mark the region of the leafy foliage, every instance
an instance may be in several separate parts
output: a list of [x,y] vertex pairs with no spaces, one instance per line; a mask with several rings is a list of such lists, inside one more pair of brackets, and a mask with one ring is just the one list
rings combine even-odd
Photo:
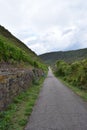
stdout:
[[21,49],[13,45],[11,45],[8,43],[9,44],[3,43],[0,39],[0,61],[2,61],[2,60],[6,62],[10,61],[10,62],[14,61],[21,62],[21,61],[31,63],[29,64],[33,65],[33,61],[32,60],[27,53],[24,53],[26,52]]
[[71,84],[78,87],[78,88],[87,90],[87,59],[81,61],[77,61],[75,62],[70,64],[63,61],[58,61],[56,64],[56,73],[55,71],[56,76],[59,76],[64,77],[62,78]]

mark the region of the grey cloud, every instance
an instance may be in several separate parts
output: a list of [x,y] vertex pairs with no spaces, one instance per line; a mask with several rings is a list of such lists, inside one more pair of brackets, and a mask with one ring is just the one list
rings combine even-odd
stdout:
[[72,29],[69,29],[65,30],[62,34],[62,35],[66,35],[72,32],[74,30]]
[[86,37],[87,31],[87,1],[79,0],[72,0],[74,1],[68,0],[21,0],[9,0],[3,1],[5,0],[0,0],[0,24],[5,26],[8,29],[20,39],[25,42],[25,44],[29,46],[32,49],[39,54],[49,51],[60,50],[75,49],[83,47],[87,47],[87,35]]

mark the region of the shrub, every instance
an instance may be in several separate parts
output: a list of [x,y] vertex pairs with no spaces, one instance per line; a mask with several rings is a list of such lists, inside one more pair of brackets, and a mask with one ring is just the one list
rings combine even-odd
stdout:
[[64,80],[68,81],[69,83],[82,89],[86,89],[87,91],[87,59],[81,61],[77,61],[71,64],[69,64],[63,61],[58,61],[56,64],[56,73],[55,71],[56,76],[62,76]]

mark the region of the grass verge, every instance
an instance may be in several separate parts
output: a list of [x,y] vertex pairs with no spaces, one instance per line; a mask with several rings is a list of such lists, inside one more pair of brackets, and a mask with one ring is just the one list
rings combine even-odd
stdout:
[[77,87],[70,84],[62,78],[60,77],[57,78],[61,81],[61,82],[72,90],[78,95],[85,101],[87,101],[87,91],[85,90],[83,90]]
[[23,92],[15,98],[12,104],[10,105],[9,106],[6,111],[0,112],[0,130],[23,130],[27,123],[30,115],[31,115],[31,113],[35,104],[35,102],[38,97],[40,90],[42,86],[42,84],[44,80],[44,78],[41,78],[39,82],[38,80],[38,83],[35,84],[35,82],[27,91]]

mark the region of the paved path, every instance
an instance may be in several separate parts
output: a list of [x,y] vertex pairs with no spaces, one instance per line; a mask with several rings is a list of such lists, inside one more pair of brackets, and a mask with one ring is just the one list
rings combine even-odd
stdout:
[[37,101],[31,116],[29,120],[29,122],[26,127],[25,130],[87,130],[87,104],[84,102],[76,95],[69,89],[61,83],[58,79],[54,77],[51,70],[49,70],[48,76],[45,81],[42,89],[38,100]]

